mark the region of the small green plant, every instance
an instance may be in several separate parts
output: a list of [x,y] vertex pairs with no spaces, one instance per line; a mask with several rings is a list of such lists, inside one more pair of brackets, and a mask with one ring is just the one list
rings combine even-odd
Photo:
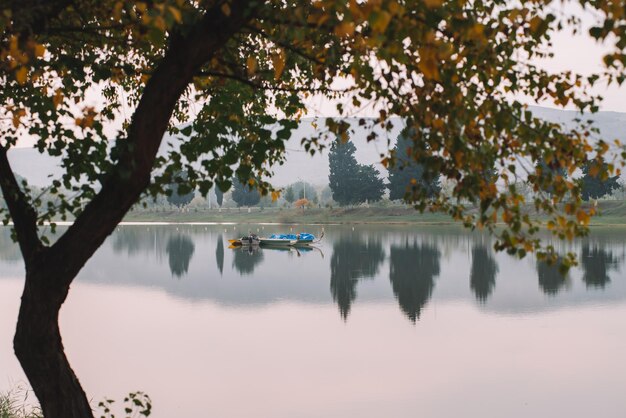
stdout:
[[[125,418],[130,418],[147,417],[151,415],[152,407],[152,402],[149,396],[142,392],[135,392],[130,394],[124,398],[123,403]],[[105,399],[98,404],[100,418],[114,418],[116,417],[112,411],[115,401],[110,399]],[[2,415],[0,418],[4,418]]]
[[28,401],[29,391],[21,385],[0,394],[0,418],[43,418],[43,415],[38,406],[31,406]]

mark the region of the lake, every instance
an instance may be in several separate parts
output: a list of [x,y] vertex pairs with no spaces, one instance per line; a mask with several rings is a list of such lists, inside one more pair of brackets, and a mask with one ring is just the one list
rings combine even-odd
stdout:
[[[256,231],[261,235],[289,231],[289,225],[137,225],[119,227],[81,272],[61,313],[61,327],[69,359],[95,405],[105,397],[121,400],[127,392],[141,390],[153,397],[155,417],[482,417],[622,417],[626,408],[626,289],[626,229],[595,229],[590,238],[568,244],[555,242],[560,251],[575,251],[581,263],[563,278],[554,267],[539,262],[532,256],[519,260],[493,251],[490,237],[453,227],[395,226],[325,226],[325,237],[316,249],[285,250],[273,249],[228,249],[228,239]],[[12,341],[24,273],[18,248],[11,243],[8,228],[0,229],[0,391],[25,380],[12,351]],[[322,226],[293,226],[293,232],[320,233]]]

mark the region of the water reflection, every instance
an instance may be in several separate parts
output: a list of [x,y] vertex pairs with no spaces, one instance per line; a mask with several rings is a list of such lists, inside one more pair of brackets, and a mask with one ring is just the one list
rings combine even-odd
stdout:
[[537,271],[539,284],[544,293],[550,296],[555,296],[567,283],[569,278],[569,274],[563,274],[559,268],[563,260],[559,257],[556,262],[551,264],[540,260],[537,261]]
[[390,272],[389,277],[393,292],[402,310],[413,323],[419,318],[421,311],[431,297],[435,283],[435,279],[440,273],[440,262],[441,254],[437,247],[425,243],[419,244],[414,241],[410,245],[407,241],[402,245],[392,245],[390,249]]
[[220,277],[223,273],[224,261],[224,252],[223,235],[219,234],[217,243],[216,248],[216,261],[218,269],[220,273]]
[[[189,301],[205,301],[232,306],[260,306],[282,301],[298,303],[335,304],[343,320],[353,314],[355,303],[384,302],[398,306],[401,312],[412,321],[418,321],[429,301],[464,301],[477,304],[482,311],[514,314],[594,303],[613,303],[626,299],[626,282],[624,275],[625,233],[621,231],[604,232],[558,249],[578,253],[580,264],[566,277],[561,276],[557,267],[538,262],[531,256],[521,261],[502,253],[495,253],[483,236],[446,228],[360,227],[354,232],[350,227],[332,226],[318,248],[280,249],[263,248],[251,252],[247,249],[228,250],[227,238],[245,233],[250,226],[225,232],[224,227],[166,226],[145,226],[124,226],[115,232],[87,265],[79,278],[80,283],[95,283],[108,286],[136,286],[158,289],[170,296]],[[3,228],[0,235],[0,278],[23,277],[23,267],[18,247],[11,241],[9,228]],[[284,232],[285,226],[266,227],[264,233]],[[253,276],[255,280],[241,280]]]
[[241,276],[247,275],[251,275],[254,271],[257,265],[259,265],[263,260],[263,251],[257,247],[241,247],[233,250],[234,253],[232,265],[238,271]]
[[195,246],[192,240],[186,235],[179,234],[170,237],[167,242],[166,249],[169,259],[169,265],[172,275],[178,278],[183,277],[188,271],[191,259],[195,250]]
[[373,278],[378,272],[380,265],[385,260],[385,254],[380,240],[370,239],[366,241],[359,237],[342,236],[333,243],[333,253],[330,262],[331,275],[330,280],[330,288],[333,299],[338,305],[342,318],[347,319],[352,305],[357,296],[356,286],[360,278]]
[[613,255],[613,252],[607,251],[599,246],[591,246],[589,242],[585,242],[582,247],[582,253],[580,258],[580,262],[583,269],[583,280],[588,287],[604,288],[610,281],[608,273],[611,269],[618,269],[620,258]]
[[479,243],[474,246],[472,250],[472,263],[470,273],[470,287],[475,295],[476,299],[481,303],[485,303],[495,288],[496,276],[498,272],[498,266],[489,249],[486,245]]

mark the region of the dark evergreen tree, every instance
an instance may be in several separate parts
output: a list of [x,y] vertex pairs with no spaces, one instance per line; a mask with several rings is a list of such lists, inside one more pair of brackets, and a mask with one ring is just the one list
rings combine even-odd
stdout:
[[329,156],[330,172],[329,181],[333,199],[335,201],[341,205],[358,204],[366,201],[377,201],[381,199],[385,188],[383,180],[379,176],[379,172],[372,166],[359,164],[354,156],[356,149],[354,145],[350,141],[343,143],[338,139],[332,144]]
[[236,180],[233,181],[232,199],[236,203],[238,207],[247,206],[253,206],[259,203],[261,197],[259,191],[255,189],[251,189],[247,186]]
[[[581,180],[582,184],[582,191],[581,196],[583,200],[587,201],[590,199],[597,199],[609,194],[614,190],[619,188],[619,176],[608,177],[607,179],[603,180],[599,174],[594,176],[590,174],[590,165],[586,164],[582,169],[584,175]],[[606,172],[607,168],[607,164],[605,163],[603,168],[601,171]]]
[[441,188],[439,177],[427,178],[424,175],[424,167],[420,164],[415,162],[413,158],[408,154],[411,147],[411,139],[407,133],[403,132],[398,138],[396,145],[394,149],[397,161],[395,165],[389,168],[389,181],[388,188],[390,192],[390,200],[404,199],[406,194],[411,188],[413,178],[417,182],[416,185],[423,190],[424,194],[428,197],[432,197],[436,195],[440,192]]
[[223,203],[223,197],[224,193],[222,191],[219,187],[215,187],[215,193],[217,204],[221,207]]

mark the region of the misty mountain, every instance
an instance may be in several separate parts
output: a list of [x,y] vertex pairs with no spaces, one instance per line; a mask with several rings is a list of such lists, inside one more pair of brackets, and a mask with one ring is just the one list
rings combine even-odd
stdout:
[[[327,184],[329,172],[328,157],[328,148],[312,156],[302,148],[301,139],[319,134],[325,125],[325,118],[303,118],[299,126],[286,144],[287,155],[285,165],[274,167],[273,185],[282,187],[300,179],[316,185]],[[61,173],[58,158],[42,154],[32,148],[14,148],[9,151],[8,155],[15,172],[24,177],[33,185],[42,187],[48,185],[52,178],[58,178]],[[352,133],[350,137],[357,149],[356,156],[359,163],[375,165],[384,177],[387,177],[387,172],[379,162],[383,153],[393,145],[403,126],[401,119],[392,120],[394,127],[389,133],[377,129],[378,139],[369,143],[366,139],[369,131],[358,124],[359,118],[348,118],[343,119],[350,124]],[[599,112],[595,114],[585,114],[582,118],[593,120],[604,138],[608,140],[619,139],[626,142],[626,113],[612,112]],[[575,119],[582,117],[578,112],[536,107],[531,107],[532,112],[539,117],[571,127],[575,126]],[[162,152],[170,144],[176,148],[176,139],[167,135],[161,148]]]

